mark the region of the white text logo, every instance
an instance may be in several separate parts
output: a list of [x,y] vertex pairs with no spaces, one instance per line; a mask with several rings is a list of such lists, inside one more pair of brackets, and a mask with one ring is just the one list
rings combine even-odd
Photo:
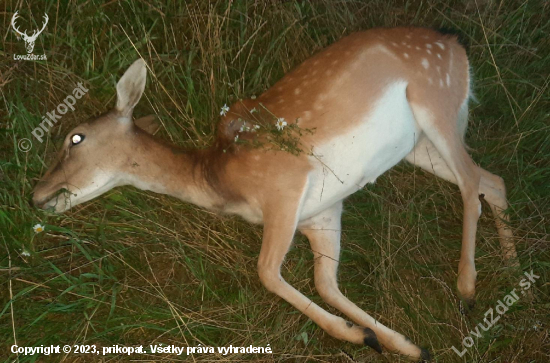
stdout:
[[38,36],[45,28],[47,24],[49,19],[47,14],[44,14],[44,23],[41,29],[33,31],[32,35],[27,35],[27,31],[21,32],[18,28],[16,24],[16,20],[19,16],[17,10],[13,16],[11,21],[11,25],[15,32],[20,35],[23,39],[25,43],[26,49],[28,54],[23,56],[14,54],[14,59],[21,59],[32,60],[39,59],[44,60],[46,59],[45,55],[40,56],[36,56],[32,54],[33,50],[34,50],[35,42]]

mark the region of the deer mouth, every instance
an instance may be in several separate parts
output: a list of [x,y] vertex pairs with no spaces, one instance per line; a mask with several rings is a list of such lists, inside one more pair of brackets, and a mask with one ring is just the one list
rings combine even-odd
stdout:
[[57,213],[62,213],[70,208],[70,200],[71,192],[65,187],[58,187],[51,193],[39,199],[33,198],[33,204],[37,207],[44,210],[51,211]]

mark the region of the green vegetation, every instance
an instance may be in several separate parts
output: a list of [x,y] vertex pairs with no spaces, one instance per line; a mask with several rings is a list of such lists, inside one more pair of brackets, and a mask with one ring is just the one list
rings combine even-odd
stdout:
[[[2,35],[0,57],[0,361],[11,362],[17,358],[8,348],[16,341],[19,346],[80,344],[97,346],[167,344],[179,346],[270,346],[275,354],[193,355],[110,355],[101,361],[143,361],[388,362],[371,349],[336,341],[284,301],[265,291],[257,279],[256,265],[262,230],[234,217],[218,216],[174,199],[128,187],[118,188],[59,217],[47,214],[29,205],[33,186],[53,160],[65,134],[77,124],[114,106],[115,82],[134,60],[143,56],[150,68],[147,89],[134,115],[158,114],[163,126],[159,136],[178,145],[204,147],[212,141],[221,105],[260,93],[314,52],[354,31],[379,26],[412,25],[456,29],[468,45],[478,103],[472,104],[467,140],[475,161],[491,172],[501,175],[507,183],[511,217],[522,269],[540,275],[530,297],[524,295],[461,359],[452,351],[484,317],[484,313],[518,285],[521,275],[503,265],[495,227],[487,205],[479,223],[477,255],[477,307],[469,316],[460,315],[455,286],[461,234],[462,201],[457,187],[403,163],[348,199],[345,204],[343,244],[339,279],[343,293],[375,317],[432,352],[437,362],[549,362],[550,271],[549,245],[550,215],[550,4],[543,1],[325,1],[170,1],[60,1],[20,2],[7,0],[2,7]],[[284,265],[283,274],[289,282],[326,308],[314,290],[312,254],[304,236],[295,236],[295,244]],[[30,135],[43,116],[70,94],[79,81],[90,91],[56,124],[42,144]],[[47,54],[47,61],[13,61],[13,54],[26,54],[24,43],[10,29],[10,18],[19,9],[21,29],[38,28],[46,11],[50,23],[37,39],[34,54]],[[18,362],[98,362],[99,356],[63,354],[46,357],[19,356]],[[34,145],[27,154],[17,149],[20,139],[29,138]],[[36,234],[32,227],[40,222],[46,231]],[[385,353],[391,362],[406,361]]]

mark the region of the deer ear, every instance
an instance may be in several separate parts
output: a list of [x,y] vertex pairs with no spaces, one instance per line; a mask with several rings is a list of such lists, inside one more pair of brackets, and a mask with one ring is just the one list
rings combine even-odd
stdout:
[[152,135],[153,135],[160,129],[160,125],[157,121],[155,115],[148,115],[135,120],[134,122],[136,126],[137,126],[148,133]]
[[117,100],[116,109],[125,116],[131,116],[134,108],[139,101],[145,89],[147,71],[145,63],[142,59],[138,59],[127,70],[117,84]]

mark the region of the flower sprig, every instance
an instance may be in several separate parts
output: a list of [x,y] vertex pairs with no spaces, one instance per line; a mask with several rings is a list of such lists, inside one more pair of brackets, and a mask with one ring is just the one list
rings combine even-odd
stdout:
[[[313,133],[312,130],[300,128],[298,124],[299,118],[294,122],[289,122],[283,117],[278,117],[274,114],[261,103],[248,111],[252,120],[248,120],[240,118],[237,120],[241,123],[233,142],[240,144],[247,144],[257,148],[265,148],[273,150],[279,150],[291,153],[297,155],[303,152],[301,142],[301,138],[304,132]],[[243,138],[238,136],[245,132],[257,134],[254,138]]]
[[230,109],[227,105],[228,104],[223,104],[225,105],[221,108],[220,115],[220,116],[224,116],[228,113]]
[[278,118],[275,124],[277,130],[282,131],[288,124],[284,118]]

